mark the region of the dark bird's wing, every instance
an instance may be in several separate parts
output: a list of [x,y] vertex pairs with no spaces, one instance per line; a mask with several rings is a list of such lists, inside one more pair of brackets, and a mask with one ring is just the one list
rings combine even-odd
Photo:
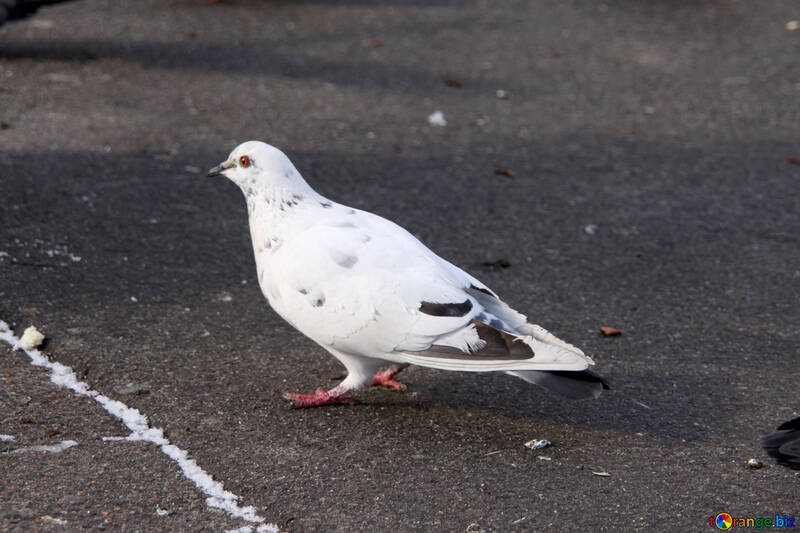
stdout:
[[0,26],[5,22],[24,18],[31,15],[42,6],[72,0],[0,0]]
[[767,453],[779,464],[790,468],[794,470],[800,470],[800,416],[783,424],[777,428],[778,432],[763,438],[762,445]]

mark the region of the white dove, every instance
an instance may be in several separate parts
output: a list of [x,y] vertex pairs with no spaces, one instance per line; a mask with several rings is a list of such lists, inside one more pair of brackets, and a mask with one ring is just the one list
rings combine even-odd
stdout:
[[347,377],[331,390],[318,389],[315,394],[286,393],[284,397],[294,401],[294,408],[357,402],[344,394],[351,390],[376,385],[405,391],[405,386],[392,379],[410,364],[446,370],[480,372],[501,371],[572,398],[597,397],[607,385],[602,378],[586,369],[595,363],[579,349],[561,340],[539,326],[528,323],[525,316],[512,309],[480,281],[435,254],[405,229],[382,217],[333,202],[313,190],[283,152],[261,141],[248,141],[235,148],[226,161],[208,171],[208,176],[223,175],[238,185],[245,195],[260,287],[272,308],[285,320],[336,357],[347,368]]

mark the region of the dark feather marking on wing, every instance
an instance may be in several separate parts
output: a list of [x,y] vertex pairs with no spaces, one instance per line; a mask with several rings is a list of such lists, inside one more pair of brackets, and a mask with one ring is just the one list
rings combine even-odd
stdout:
[[483,323],[476,320],[470,322],[476,326],[479,337],[487,342],[486,346],[478,353],[482,353],[487,350],[492,350],[500,352],[504,350],[511,356],[515,356],[518,359],[527,359],[532,358],[535,354],[531,347],[516,336]]
[[358,261],[358,257],[351,255],[344,254],[340,253],[335,253],[333,257],[334,262],[340,266],[348,269],[353,267]]
[[446,346],[434,345],[426,350],[414,352],[415,355],[419,355],[449,359],[474,360],[525,360],[535,357],[533,349],[513,335],[494,328],[477,320],[473,320],[469,323],[475,326],[478,336],[487,343],[481,350],[470,353],[466,353],[456,348]]
[[476,315],[476,319],[481,322],[488,325],[493,328],[499,330],[503,331],[508,332],[508,328],[504,322],[493,316],[490,316],[484,313],[479,313],[481,314]]
[[478,287],[473,284],[471,284],[469,288],[480,292],[492,297],[496,297],[490,290],[483,288]]
[[471,301],[468,299],[461,303],[448,303],[442,304],[422,301],[419,310],[423,313],[433,316],[444,317],[460,317],[464,316],[471,311],[473,305]]

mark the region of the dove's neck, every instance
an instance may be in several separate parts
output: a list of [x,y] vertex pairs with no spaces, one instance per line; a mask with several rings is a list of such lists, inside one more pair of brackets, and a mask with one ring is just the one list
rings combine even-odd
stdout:
[[313,190],[305,181],[298,181],[278,187],[243,189],[247,202],[252,242],[257,258],[263,252],[273,253],[288,239],[307,228],[318,218],[314,213],[321,209],[320,204],[329,201]]
[[314,201],[322,197],[304,182],[302,186],[280,187],[265,189],[243,189],[247,203],[248,211],[251,216],[257,213],[273,216],[278,219],[287,217],[293,214],[293,208],[310,200]]

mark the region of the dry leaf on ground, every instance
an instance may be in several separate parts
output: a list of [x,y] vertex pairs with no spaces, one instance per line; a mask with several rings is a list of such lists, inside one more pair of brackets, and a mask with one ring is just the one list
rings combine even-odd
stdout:
[[616,328],[605,326],[604,326],[600,328],[600,329],[603,335],[608,336],[618,336],[622,334],[624,332],[621,330]]
[[495,174],[507,176],[507,177],[512,178],[516,177],[516,172],[510,169],[506,168],[498,168],[495,170]]

